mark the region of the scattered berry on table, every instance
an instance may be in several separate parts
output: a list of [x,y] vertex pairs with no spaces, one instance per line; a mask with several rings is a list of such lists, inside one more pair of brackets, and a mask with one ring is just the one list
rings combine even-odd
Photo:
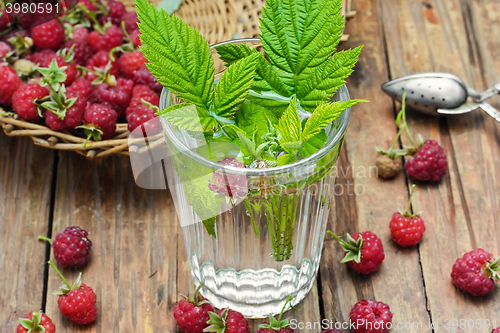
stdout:
[[343,263],[347,262],[355,271],[364,274],[368,274],[378,270],[382,264],[385,257],[383,245],[381,239],[371,231],[365,231],[361,233],[356,233],[352,235],[347,234],[348,241],[346,242],[332,232],[328,231],[329,234],[337,240],[344,250],[347,253],[341,262]]
[[111,25],[102,33],[98,31],[92,31],[89,35],[88,42],[92,48],[96,51],[104,51],[108,52],[112,49],[116,47],[121,46],[123,42],[124,35],[121,29],[115,25]]
[[146,135],[156,134],[160,132],[161,127],[161,123],[158,121],[149,121],[157,117],[156,112],[158,112],[158,108],[151,105],[147,105],[147,101],[145,104],[142,104],[136,107],[135,111],[127,115],[128,129],[131,133],[138,127],[143,126],[143,134]]
[[386,333],[390,327],[393,315],[390,310],[389,306],[381,302],[377,302],[370,299],[358,301],[350,311],[350,322],[354,325],[353,332],[356,333]]
[[62,315],[79,325],[85,325],[94,322],[97,316],[96,295],[90,287],[82,283],[81,278],[82,274],[80,273],[76,281],[71,286],[62,274],[50,260],[48,265],[52,266],[63,281],[63,285],[57,295],[59,295],[58,304],[59,309]]
[[68,227],[62,232],[57,234],[53,240],[51,240],[43,236],[39,236],[39,239],[47,241],[51,243],[54,252],[54,256],[61,266],[73,268],[81,268],[88,262],[91,253],[92,243],[88,236],[88,232],[76,226]]
[[209,313],[215,311],[213,307],[209,302],[209,301],[199,295],[199,291],[203,285],[202,283],[196,290],[193,297],[185,297],[179,301],[179,302],[174,308],[174,312],[173,314],[177,324],[184,333],[202,333],[204,329],[208,327]]
[[444,153],[444,149],[440,146],[436,140],[426,140],[422,146],[417,151],[413,157],[408,159],[405,165],[405,168],[410,178],[419,181],[431,181],[433,182],[438,181],[446,175],[448,166],[446,154]]
[[16,91],[12,96],[12,106],[15,112],[22,118],[29,121],[35,121],[40,118],[39,114],[38,107],[35,103],[35,101],[43,98],[49,95],[49,91],[45,88],[36,83],[29,83],[27,84],[22,84]]
[[111,138],[116,128],[117,113],[112,109],[108,106],[100,104],[93,104],[87,108],[84,114],[84,126],[85,132],[88,137],[88,139],[92,138],[96,141],[106,140]]
[[138,29],[138,23],[139,21],[137,17],[137,13],[134,11],[130,11],[122,15],[121,19],[125,24],[125,29],[129,34],[134,31]]
[[129,105],[126,110],[126,116],[134,112],[135,112],[136,108],[146,102],[158,108],[159,103],[159,99],[158,95],[147,86],[145,85],[136,85],[132,91],[132,98],[130,101]]
[[12,97],[16,91],[21,86],[22,82],[13,68],[7,65],[0,65],[0,105],[7,106],[12,105]]
[[414,191],[415,185],[413,185],[410,195],[407,210],[401,210],[393,214],[390,223],[390,228],[392,237],[395,242],[404,247],[416,245],[420,242],[426,229],[424,222],[419,213],[412,214],[410,210],[411,208],[411,199]]
[[402,167],[402,162],[401,157],[392,158],[392,157],[386,154],[380,154],[377,158],[376,163],[377,171],[379,176],[383,178],[387,179],[395,177]]
[[57,18],[48,22],[42,24],[31,30],[31,37],[35,46],[40,50],[47,49],[58,50],[61,46],[65,39],[65,33],[64,28]]
[[141,51],[134,51],[132,52],[128,52],[122,55],[119,60],[120,73],[125,77],[129,78],[133,78],[135,74],[139,69],[146,68],[145,64],[147,60],[146,59]]
[[211,312],[209,314],[210,318],[209,322],[210,326],[205,329],[205,332],[230,333],[249,333],[248,323],[242,314],[236,311],[227,308],[219,310],[217,313]]
[[162,91],[163,87],[151,73],[148,68],[141,68],[136,71],[134,75],[134,80],[137,85],[146,85],[157,94],[159,95]]
[[493,259],[493,255],[480,248],[467,253],[463,257],[458,259],[453,266],[451,276],[454,283],[459,289],[472,295],[477,297],[486,295],[494,291],[495,287],[495,280],[500,280],[500,257]]
[[[266,319],[259,327],[257,333],[294,333],[294,330],[290,326],[289,320],[287,319],[282,320],[282,316],[285,309],[288,303],[292,301],[293,297],[290,295],[284,305],[281,311],[277,320],[271,313],[269,316],[269,320]],[[292,306],[291,308],[294,310],[298,310]]]
[[[209,180],[208,188],[212,191],[218,194],[224,195],[233,198],[241,198],[245,197],[248,193],[247,180],[246,176],[235,175],[218,171],[213,171],[213,180]],[[237,159],[229,157],[225,157],[224,159],[217,162],[228,166],[240,168],[246,168],[245,164],[241,163]]]
[[20,323],[17,327],[16,333],[35,333],[40,332],[51,333],[55,332],[56,328],[54,324],[50,318],[45,314],[41,312],[32,312],[25,317],[19,319],[19,323]]

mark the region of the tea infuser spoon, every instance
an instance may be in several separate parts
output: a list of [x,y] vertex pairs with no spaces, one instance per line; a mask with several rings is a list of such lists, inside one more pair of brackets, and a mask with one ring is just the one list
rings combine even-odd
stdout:
[[407,105],[424,113],[429,115],[448,114],[462,114],[481,108],[496,120],[500,122],[500,112],[484,100],[500,93],[500,83],[480,94],[472,88],[467,86],[460,78],[452,74],[446,73],[419,73],[398,78],[394,80],[387,82],[382,85],[382,90],[395,99],[401,101],[403,93],[407,92],[406,101]]

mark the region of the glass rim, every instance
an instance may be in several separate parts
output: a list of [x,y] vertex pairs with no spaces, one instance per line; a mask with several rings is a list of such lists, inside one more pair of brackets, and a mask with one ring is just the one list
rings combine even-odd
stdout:
[[[226,173],[249,176],[262,176],[279,174],[292,172],[297,170],[314,164],[318,161],[339,144],[344,136],[350,119],[351,111],[350,107],[342,112],[339,126],[335,132],[334,137],[315,153],[294,163],[276,167],[271,167],[263,169],[238,168],[213,161],[198,154],[184,144],[175,134],[171,124],[167,121],[165,122],[167,126],[164,129],[165,134],[172,143],[179,148],[181,152],[189,158],[207,167],[218,170],[222,170]],[[243,38],[230,40],[214,44],[209,47],[212,49],[221,45],[225,45],[233,43],[252,42],[260,42],[260,38]],[[350,100],[350,95],[345,84],[335,93],[345,96],[346,101]],[[160,98],[160,105],[165,101],[170,90],[164,87],[162,90]]]

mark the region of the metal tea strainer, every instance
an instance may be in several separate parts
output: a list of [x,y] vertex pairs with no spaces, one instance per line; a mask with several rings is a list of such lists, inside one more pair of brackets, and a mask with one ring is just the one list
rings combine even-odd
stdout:
[[406,102],[408,106],[430,115],[447,114],[461,114],[473,111],[479,108],[482,109],[496,120],[500,122],[500,111],[496,109],[484,100],[500,93],[500,83],[495,84],[493,87],[479,94],[476,90],[466,85],[461,79],[454,75],[447,73],[430,72],[410,75],[398,78],[394,80],[387,82],[382,85],[382,90],[395,99],[401,101],[404,92],[407,92]]

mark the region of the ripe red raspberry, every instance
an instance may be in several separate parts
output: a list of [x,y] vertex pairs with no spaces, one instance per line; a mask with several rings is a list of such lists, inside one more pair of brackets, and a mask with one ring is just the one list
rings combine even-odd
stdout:
[[151,73],[148,68],[141,68],[136,71],[134,75],[134,80],[137,85],[146,85],[157,94],[159,95],[162,91],[163,87]]
[[205,328],[208,327],[209,313],[215,311],[213,307],[209,302],[209,301],[199,295],[199,291],[203,285],[202,283],[196,290],[192,298],[183,297],[186,299],[181,299],[178,304],[174,308],[174,314],[173,314],[177,324],[184,333],[202,333]]
[[352,235],[347,234],[348,242],[343,241],[340,237],[334,234],[330,231],[327,232],[333,237],[336,238],[346,253],[346,255],[341,262],[343,263],[347,262],[355,271],[364,274],[368,274],[378,270],[382,264],[385,257],[385,255],[381,239],[376,235],[370,231],[366,231],[361,233],[356,233]]
[[[241,198],[245,197],[248,193],[247,180],[246,176],[234,175],[226,173],[219,171],[214,171],[213,174],[214,179],[209,181],[208,188],[215,193],[219,194],[233,198]],[[217,162],[228,166],[242,168],[246,168],[244,164],[234,158],[226,157],[222,160]]]
[[50,67],[52,60],[55,59],[59,68],[66,66],[67,68],[64,73],[68,76],[67,77],[64,83],[69,86],[75,79],[78,73],[77,68],[75,64],[67,64],[63,57],[59,55],[57,55],[54,51],[50,50],[42,50],[44,51],[33,53],[25,58],[38,65],[39,67],[46,68]]
[[491,333],[500,333],[500,327],[499,327],[495,329],[493,329]]
[[472,295],[477,297],[486,295],[494,291],[495,287],[494,280],[500,280],[500,264],[499,266],[500,257],[493,261],[493,255],[479,248],[479,249],[466,253],[463,257],[458,259],[453,266],[451,276],[454,283],[459,289]]
[[123,42],[124,35],[121,29],[114,25],[112,25],[102,34],[97,31],[92,31],[89,35],[88,41],[90,45],[96,52],[100,51],[104,51],[109,52],[113,48],[120,46]]
[[377,302],[368,298],[367,300],[362,300],[355,304],[350,313],[350,320],[354,327],[353,330],[354,333],[385,333],[391,326],[393,314],[391,312],[389,306],[381,302]]
[[100,20],[100,23],[104,23],[110,21],[115,25],[117,26],[121,26],[122,16],[126,13],[126,9],[124,4],[121,2],[113,0],[110,0],[108,3],[109,12],[106,16],[102,16]]
[[209,313],[210,319],[207,323],[211,325],[204,332],[213,332],[236,333],[249,333],[248,323],[242,314],[236,311],[231,310],[228,308],[219,310],[216,315],[213,311]]
[[[86,68],[90,70],[86,73],[85,78],[91,82],[98,78],[99,76],[92,72],[102,72],[103,75],[110,76],[118,76],[119,70],[119,66],[117,61],[110,62],[109,52],[105,51],[99,51],[90,58],[88,59],[86,64]],[[107,64],[109,63],[111,64],[109,70],[105,73]],[[103,82],[107,81],[105,77]]]
[[138,29],[138,23],[139,21],[137,17],[137,13],[135,11],[131,11],[123,14],[121,18],[121,21],[125,22],[125,28],[126,30],[129,34],[134,31]]
[[116,128],[117,113],[112,109],[108,106],[100,104],[94,104],[87,108],[84,114],[84,121],[86,124],[86,133],[88,136],[88,138],[93,137],[94,141],[106,140],[111,138]]
[[56,19],[47,22],[42,24],[31,30],[31,37],[35,46],[40,50],[47,49],[58,50],[61,46],[65,39],[65,35],[64,28],[60,22]]
[[92,49],[88,44],[84,42],[80,42],[73,39],[68,41],[64,44],[64,48],[71,49],[72,46],[73,48],[73,59],[76,64],[81,65],[85,65],[87,60],[91,57],[94,53]]
[[94,87],[89,81],[84,78],[82,78],[75,80],[67,89],[68,94],[70,91],[80,96],[84,100],[88,98],[92,93],[94,91]]
[[[266,319],[261,325],[260,323],[257,333],[294,333],[294,330],[290,326],[288,319],[282,320],[283,311],[284,311],[288,303],[292,301],[293,297],[289,296],[282,309],[277,320],[275,318],[271,313],[269,316],[269,320]],[[297,309],[292,306],[292,309],[297,310]]]
[[133,78],[136,72],[140,69],[146,67],[145,63],[148,62],[141,51],[132,51],[134,52],[129,52],[122,55],[119,60],[120,72],[123,76],[129,78]]
[[5,31],[10,22],[7,14],[4,9],[3,11],[0,11],[0,31]]
[[142,43],[140,39],[140,32],[138,28],[130,33],[129,34],[133,44],[137,47],[142,46]]
[[20,324],[17,326],[16,333],[33,333],[40,332],[51,333],[55,332],[56,328],[54,324],[50,318],[45,314],[41,312],[33,312],[29,314],[25,317],[19,319]]
[[76,102],[72,106],[68,108],[63,108],[57,113],[47,110],[44,112],[44,116],[47,127],[48,126],[53,130],[62,132],[67,131],[72,131],[82,124],[83,120],[83,115],[87,106],[87,101],[83,98],[77,93],[71,90],[66,92],[66,100],[77,98]]
[[75,42],[86,43],[88,43],[89,33],[88,29],[84,27],[77,27],[73,32],[73,36],[71,40]]
[[407,208],[406,210],[400,210],[392,215],[392,218],[390,224],[390,228],[392,237],[395,242],[404,247],[416,245],[420,242],[426,229],[423,220],[419,215],[421,213],[411,214],[411,199],[416,185],[413,185],[410,195]]
[[22,84],[16,91],[12,96],[12,106],[15,112],[22,118],[29,121],[35,121],[40,118],[37,106],[34,102],[45,97],[49,95],[49,91],[45,88],[36,83],[29,83],[27,84]]
[[157,94],[151,90],[148,86],[144,85],[136,85],[133,89],[132,93],[132,97],[130,101],[129,105],[126,110],[126,115],[132,114],[136,110],[138,106],[143,104],[143,101],[147,102],[157,107],[159,104],[159,98]]
[[79,325],[85,325],[94,322],[97,316],[96,295],[90,287],[82,283],[81,279],[82,273],[80,273],[76,281],[71,286],[62,274],[50,260],[48,263],[53,268],[63,281],[63,285],[57,295],[59,295],[58,304],[59,309],[62,315]]
[[405,168],[412,179],[419,181],[438,181],[446,175],[447,171],[447,158],[443,148],[438,143],[436,140],[426,140],[423,146],[419,148],[416,154],[405,163]]
[[78,3],[78,4],[82,4],[85,7],[91,12],[95,12],[97,9],[94,4],[93,4],[91,0],[79,0]]
[[143,126],[143,135],[150,135],[159,133],[161,129],[161,125],[159,121],[149,121],[159,116],[155,114],[158,110],[145,105],[139,105],[132,113],[127,116],[128,128],[129,131],[132,132],[139,126]]
[[8,44],[4,42],[0,42],[0,60],[2,60],[6,55],[12,51],[12,49],[9,44]]
[[134,82],[130,80],[123,78],[118,78],[115,86],[109,86],[105,84],[102,84],[97,87],[93,95],[93,98],[95,102],[107,105],[117,112],[117,116],[121,117],[125,115],[125,111],[131,99]]
[[63,232],[57,234],[53,240],[47,238],[43,236],[39,236],[38,238],[49,242],[52,246],[54,253],[54,257],[62,267],[79,268],[84,266],[88,262],[91,253],[92,243],[88,236],[88,232],[76,226],[71,227],[67,227]]
[[3,64],[0,68],[0,105],[9,106],[12,104],[12,96],[21,85],[23,83],[16,73],[11,67]]

